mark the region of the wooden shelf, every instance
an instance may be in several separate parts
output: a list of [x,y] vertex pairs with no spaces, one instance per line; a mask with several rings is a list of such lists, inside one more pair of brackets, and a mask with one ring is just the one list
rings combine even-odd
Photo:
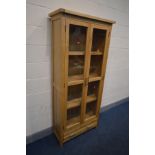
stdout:
[[69,76],[68,79],[69,81],[80,80],[84,79],[83,74],[79,74],[81,75],[77,75]]
[[87,96],[87,102],[86,100],[87,103],[92,102],[97,100],[97,98],[95,94]]
[[75,107],[80,106],[81,102],[82,99],[80,98],[76,98],[78,99],[74,99],[67,102],[67,109],[70,109]]
[[[84,83],[83,75],[74,75],[76,76],[72,76],[68,77],[68,86],[80,84]],[[89,82],[101,80],[103,78],[97,74],[93,73],[95,74],[90,74],[89,77]]]
[[[81,104],[82,98],[76,98],[78,99],[74,99],[67,102],[67,109],[69,109],[80,106]],[[97,100],[97,98],[95,94],[87,96],[87,102],[86,100],[87,103],[92,102]]]
[[93,111],[89,111],[91,112],[87,112],[85,115],[85,118],[86,120],[95,118],[96,116]]
[[99,74],[95,73],[92,73],[88,76],[91,77],[89,78],[100,77]]
[[78,117],[74,117],[68,120],[67,121],[67,128],[69,128],[77,124],[80,124],[80,116],[76,116]]
[[68,81],[68,86],[70,86],[80,84],[84,83],[84,80],[75,80],[73,81]]
[[102,77],[95,73],[94,74],[90,74],[89,77],[89,82],[101,80],[102,78]]
[[69,51],[69,55],[74,55],[72,56],[77,55],[85,55],[85,52],[83,51],[71,51],[73,52]]
[[93,51],[92,50],[91,55],[103,55],[103,53],[101,52]]
[[[71,55],[75,56],[76,55],[85,55],[85,52],[81,51],[83,52],[79,51],[71,51],[73,52],[69,51],[69,55],[73,56]],[[91,54],[92,55],[103,55],[103,53],[101,52],[92,51]]]
[[84,82],[83,75],[82,73],[82,75],[78,75],[70,76],[68,78],[68,84],[69,86],[72,85],[80,84]]

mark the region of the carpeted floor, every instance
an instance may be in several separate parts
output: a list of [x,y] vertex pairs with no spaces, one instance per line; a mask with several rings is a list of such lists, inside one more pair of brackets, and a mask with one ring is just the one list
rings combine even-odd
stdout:
[[130,103],[126,102],[109,110],[100,114],[100,120],[99,125],[98,127],[87,132],[69,141],[64,144],[63,148],[60,147],[54,135],[53,134],[49,136],[35,142],[28,145],[27,146],[27,155],[128,155],[129,153],[129,104]]

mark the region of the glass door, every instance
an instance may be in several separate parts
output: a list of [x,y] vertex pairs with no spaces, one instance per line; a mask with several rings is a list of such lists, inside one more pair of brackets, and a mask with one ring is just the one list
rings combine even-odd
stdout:
[[97,114],[98,107],[100,100],[102,94],[100,93],[102,89],[101,90],[102,81],[104,74],[103,70],[104,54],[106,42],[107,34],[107,29],[102,28],[104,27],[92,26],[92,32],[91,36],[92,40],[90,47],[89,62],[90,60],[88,67],[87,67],[89,71],[88,72],[87,77],[88,75],[88,83],[87,94],[86,98],[85,111],[84,120],[88,120],[92,118],[95,118]]
[[67,84],[66,91],[66,124],[66,128],[70,128],[80,124],[81,123],[82,115],[83,101],[84,95],[83,97],[84,87],[84,83],[86,67],[86,55],[87,47],[88,31],[88,27],[89,27],[87,23],[79,21],[75,21],[68,19],[66,25],[66,59],[67,57],[66,63],[67,61],[66,69],[67,73],[66,78],[66,86]]
[[76,25],[76,23],[77,22],[73,22],[73,25],[71,22],[68,26],[69,31],[68,46],[69,63],[68,70],[68,75],[69,81],[80,80],[84,80],[84,72],[85,58],[86,48],[87,36],[88,26],[83,23],[79,22],[77,24],[79,24],[80,25]]
[[90,62],[89,77],[90,79],[93,78],[101,77],[102,76],[101,73],[103,61],[103,57],[105,44],[106,36],[106,30],[103,29],[93,28],[92,37],[91,53]]
[[86,105],[85,118],[86,120],[95,116],[96,115],[97,101],[98,96],[99,86],[100,81],[92,81],[94,82],[89,82],[88,85],[87,97],[86,101]]

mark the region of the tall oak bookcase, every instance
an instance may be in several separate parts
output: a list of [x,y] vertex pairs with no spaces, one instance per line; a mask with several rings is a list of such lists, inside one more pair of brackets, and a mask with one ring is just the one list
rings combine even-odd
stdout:
[[78,135],[90,129],[97,127],[102,96],[106,66],[112,26],[116,22],[113,21],[79,13],[61,8],[48,14],[51,19],[52,37],[53,71],[52,85],[53,101],[53,130],[55,134],[61,145],[65,142]]

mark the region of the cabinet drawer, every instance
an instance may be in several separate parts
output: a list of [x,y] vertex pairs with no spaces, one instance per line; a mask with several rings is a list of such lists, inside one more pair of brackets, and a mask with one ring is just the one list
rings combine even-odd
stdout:
[[77,129],[71,130],[64,133],[64,142],[70,139],[75,137],[76,136],[77,136],[82,133],[93,128],[97,126],[97,121],[95,121],[89,124],[84,125],[86,126],[81,127],[81,126]]

